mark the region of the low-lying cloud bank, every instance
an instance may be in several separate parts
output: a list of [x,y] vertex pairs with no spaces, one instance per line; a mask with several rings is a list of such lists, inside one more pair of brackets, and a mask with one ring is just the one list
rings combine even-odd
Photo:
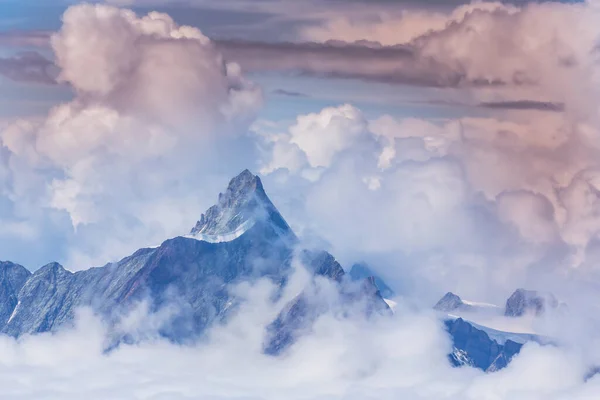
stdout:
[[265,325],[277,310],[269,301],[272,288],[267,282],[260,282],[254,286],[242,285],[235,290],[246,299],[236,316],[225,325],[214,327],[203,341],[191,346],[177,346],[152,336],[148,326],[140,328],[139,321],[146,317],[143,307],[123,323],[121,328],[149,334],[137,345],[123,345],[105,354],[107,332],[100,321],[87,310],[80,311],[74,328],[62,330],[57,333],[25,337],[18,340],[0,336],[0,379],[5,397],[13,399],[132,399],[173,400],[199,398],[224,399],[395,399],[507,399],[588,399],[600,390],[599,377],[583,381],[596,347],[561,347],[528,344],[505,370],[490,375],[470,368],[451,368],[446,356],[452,346],[441,324],[431,312],[416,312],[401,301],[394,316],[368,321],[341,319],[329,314],[318,319],[310,334],[304,337],[284,356],[276,358],[261,354]]

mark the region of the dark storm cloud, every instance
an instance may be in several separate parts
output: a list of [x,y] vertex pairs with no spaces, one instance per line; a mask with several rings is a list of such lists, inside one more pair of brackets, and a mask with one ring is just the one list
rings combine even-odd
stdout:
[[272,94],[289,97],[308,97],[308,95],[300,92],[295,91],[291,91],[283,89],[277,89],[272,92]]
[[[324,43],[276,43],[233,41],[218,41],[217,45],[226,58],[239,63],[248,72],[284,72],[323,77],[352,78],[370,81],[431,87],[455,87],[463,85],[479,86],[491,83],[476,81],[468,82],[459,67],[450,67],[430,57],[423,57],[415,47],[402,45],[396,46],[382,46],[376,43],[366,42],[347,43],[332,41]],[[490,84],[504,84],[496,81]]]
[[487,102],[480,103],[480,106],[486,108],[498,109],[513,110],[529,110],[540,111],[561,112],[565,110],[564,104],[558,103],[537,101],[527,100],[519,100],[517,101]]
[[28,82],[46,84],[56,84],[55,78],[54,63],[36,52],[23,52],[11,57],[4,58],[0,58],[0,74],[12,80],[22,82]]

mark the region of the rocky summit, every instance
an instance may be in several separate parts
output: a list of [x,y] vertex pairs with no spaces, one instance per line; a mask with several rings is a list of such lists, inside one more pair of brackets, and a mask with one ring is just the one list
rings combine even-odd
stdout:
[[558,307],[558,300],[551,294],[544,294],[531,290],[527,290],[520,288],[515,291],[507,300],[505,310],[505,315],[511,317],[519,317],[529,313],[540,315],[549,309],[553,309]]

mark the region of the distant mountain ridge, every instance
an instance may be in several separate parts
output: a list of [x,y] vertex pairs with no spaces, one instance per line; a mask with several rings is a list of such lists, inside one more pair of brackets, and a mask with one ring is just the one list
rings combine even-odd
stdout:
[[487,308],[487,309],[494,308],[498,310],[502,310],[503,315],[509,317],[520,317],[527,314],[540,315],[549,310],[555,309],[560,306],[558,300],[550,293],[542,293],[537,291],[520,288],[514,291],[507,300],[503,309],[493,304],[466,301],[457,295],[451,292],[446,293],[433,307],[436,310],[445,312],[460,311],[475,311]]
[[536,315],[540,315],[549,309],[554,309],[558,307],[558,300],[553,295],[548,293],[544,294],[539,292],[520,288],[518,289],[507,299],[505,309],[505,315],[511,317],[519,317],[531,312]]
[[450,357],[452,364],[474,366],[489,372],[495,371],[505,367],[515,355],[519,353],[522,346],[528,342],[536,342],[540,344],[553,344],[552,339],[532,333],[525,333],[502,331],[474,322],[477,318],[482,316],[511,319],[528,315],[539,316],[547,310],[558,307],[558,302],[552,294],[542,294],[536,291],[522,289],[518,289],[507,299],[505,307],[501,307],[491,304],[466,301],[451,292],[446,293],[432,308],[446,315],[445,323],[447,329],[453,338],[454,349]]

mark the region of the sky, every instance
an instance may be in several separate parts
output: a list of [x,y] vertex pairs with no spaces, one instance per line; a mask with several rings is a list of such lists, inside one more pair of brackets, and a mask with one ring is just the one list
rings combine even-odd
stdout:
[[[582,379],[591,366],[600,365],[597,329],[600,247],[600,2],[465,2],[458,0],[115,0],[91,3],[74,1],[0,0],[0,259],[20,263],[33,271],[54,260],[75,271],[106,264],[173,237],[187,234],[233,176],[247,168],[261,176],[266,192],[304,244],[329,250],[345,268],[365,260],[398,293],[396,316],[367,324],[326,314],[286,357],[278,361],[261,354],[263,328],[295,293],[287,293],[278,305],[270,302],[274,290],[267,281],[241,285],[234,290],[247,302],[232,321],[212,328],[205,340],[188,349],[162,341],[152,329],[159,325],[144,303],[122,320],[117,329],[151,339],[104,354],[107,329],[89,310],[81,310],[76,325],[59,333],[15,339],[0,337],[0,385],[11,399],[261,399],[482,399],[487,400],[598,399],[600,378]],[[430,307],[448,290],[472,300],[501,304],[518,287],[553,293],[572,312],[535,321],[532,330],[557,339],[562,346],[528,345],[506,370],[491,375],[467,368],[452,369],[445,361],[452,344]]]
[[499,302],[517,286],[573,292],[597,283],[598,231],[597,132],[597,19],[600,9],[595,2],[500,2],[315,0],[302,2],[287,0],[168,1],[133,0],[96,3],[17,1],[0,1],[0,139],[2,143],[0,183],[1,255],[32,270],[55,260],[76,271],[123,258],[138,249],[187,232],[233,176],[246,167],[261,175],[270,196],[300,237],[328,248],[346,266],[365,260],[393,284],[427,302],[450,290]]

